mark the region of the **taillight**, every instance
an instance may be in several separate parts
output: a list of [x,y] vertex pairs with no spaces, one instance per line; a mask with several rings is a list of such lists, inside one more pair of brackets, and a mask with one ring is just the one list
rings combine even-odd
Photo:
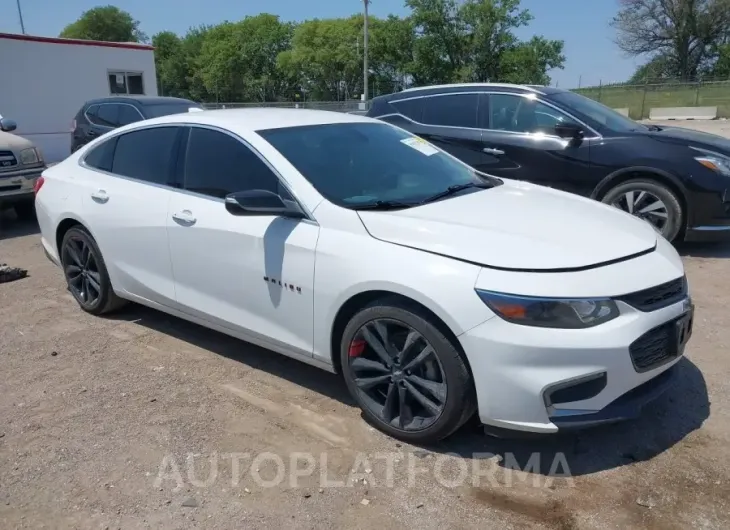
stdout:
[[37,194],[40,190],[45,180],[43,176],[39,176],[36,181],[34,185],[34,194]]

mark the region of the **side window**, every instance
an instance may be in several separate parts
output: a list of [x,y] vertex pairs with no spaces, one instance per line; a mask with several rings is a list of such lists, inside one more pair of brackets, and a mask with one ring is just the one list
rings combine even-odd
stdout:
[[113,138],[95,147],[85,156],[84,161],[86,165],[92,168],[108,172],[111,172],[114,154],[117,138]]
[[491,129],[518,132],[554,134],[554,127],[559,123],[571,122],[569,118],[559,111],[536,100],[514,95],[498,94],[492,94],[490,98],[491,108]]
[[414,98],[416,99],[411,99],[396,101],[390,103],[397,111],[399,113],[417,122],[422,122],[423,104],[424,98]]
[[421,121],[426,124],[440,126],[472,127],[476,127],[477,123],[477,108],[479,96],[476,94],[455,94],[424,98],[423,103],[423,116]]
[[94,120],[96,125],[115,128],[119,126],[119,105],[113,104],[101,104],[99,107]]
[[112,173],[141,180],[146,182],[158,184],[168,184],[170,176],[174,147],[179,127],[157,127],[133,131],[119,136],[113,158]]
[[185,161],[184,188],[190,191],[218,198],[223,198],[230,193],[254,189],[264,189],[277,193],[281,192],[278,178],[262,160],[249,148],[241,142],[228,134],[205,128],[193,127],[190,133]]
[[131,105],[124,104],[122,105],[118,105],[119,109],[119,113],[118,120],[120,126],[121,126],[137,122],[143,120],[143,119],[139,112],[136,108]]
[[90,106],[86,109],[85,114],[90,123],[95,124],[97,120],[97,114],[99,106],[95,104]]

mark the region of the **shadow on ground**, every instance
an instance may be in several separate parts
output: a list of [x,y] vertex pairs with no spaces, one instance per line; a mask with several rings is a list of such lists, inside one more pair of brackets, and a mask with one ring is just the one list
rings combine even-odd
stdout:
[[0,241],[40,233],[40,229],[36,220],[32,220],[18,219],[13,209],[4,210],[0,208]]
[[[427,452],[456,454],[468,460],[499,454],[502,467],[526,470],[545,475],[565,473],[566,462],[572,476],[585,475],[650,459],[672,447],[701,426],[709,416],[710,407],[704,378],[698,368],[685,357],[677,365],[674,385],[655,402],[647,406],[641,418],[634,421],[601,427],[579,433],[524,439],[500,439],[486,436],[476,417],[454,435],[436,446],[424,447]],[[266,372],[350,406],[356,406],[341,377],[326,372],[276,353],[145,307],[132,305],[111,318],[133,322]],[[564,458],[563,467],[553,468],[560,458]]]

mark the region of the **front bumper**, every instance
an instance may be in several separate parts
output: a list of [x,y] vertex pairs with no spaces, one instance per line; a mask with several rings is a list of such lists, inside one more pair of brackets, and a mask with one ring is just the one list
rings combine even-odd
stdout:
[[33,188],[36,181],[41,175],[47,166],[41,166],[39,167],[9,172],[0,172],[0,204],[9,204],[26,201],[32,201],[34,198]]
[[638,368],[632,358],[629,347],[638,339],[647,337],[649,333],[683,317],[692,309],[689,298],[646,314],[620,302],[621,316],[600,326],[582,330],[557,330],[515,325],[495,317],[459,337],[472,369],[476,387],[479,416],[482,423],[498,430],[523,431],[535,433],[554,433],[560,430],[586,427],[636,417],[644,405],[660,395],[671,382],[671,368],[683,357],[683,348],[651,365]]

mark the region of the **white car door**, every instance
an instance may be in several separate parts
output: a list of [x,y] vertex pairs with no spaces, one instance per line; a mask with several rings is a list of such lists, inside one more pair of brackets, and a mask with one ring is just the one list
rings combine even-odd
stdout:
[[224,197],[233,192],[260,189],[286,193],[276,174],[262,158],[241,140],[221,130],[195,126],[190,128],[187,150],[183,155],[182,190],[173,194],[169,205],[168,231],[177,300],[182,310],[276,347],[280,345],[311,357],[313,349],[313,291],[315,250],[320,227],[312,221],[265,215],[235,215],[225,206]]
[[100,248],[115,289],[140,298],[165,305],[175,306],[175,298],[167,235],[167,214],[175,156],[179,137],[185,129],[178,126],[159,126],[135,130],[112,138],[96,146],[84,157],[82,165],[85,169],[83,204],[84,216]]

